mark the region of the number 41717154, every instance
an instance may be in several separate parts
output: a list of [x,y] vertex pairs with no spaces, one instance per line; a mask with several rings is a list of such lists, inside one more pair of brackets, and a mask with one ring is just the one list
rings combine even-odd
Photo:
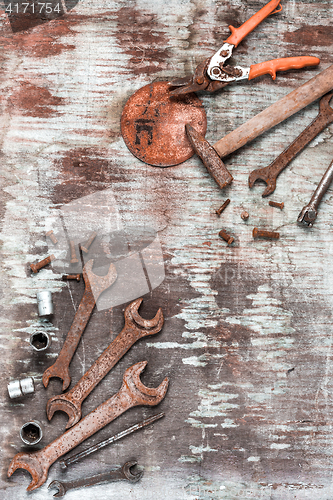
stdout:
[[26,2],[28,3],[9,3],[6,7],[5,11],[10,14],[15,13],[43,13],[50,14],[54,12],[60,13],[60,5],[59,3],[54,6],[50,3],[44,3],[40,2],[32,3]]

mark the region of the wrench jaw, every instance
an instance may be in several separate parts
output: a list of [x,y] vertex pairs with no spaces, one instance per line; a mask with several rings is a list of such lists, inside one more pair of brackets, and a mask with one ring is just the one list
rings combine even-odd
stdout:
[[333,92],[330,92],[323,97],[322,97],[319,103],[320,114],[321,113],[327,113],[327,111],[328,111],[330,115],[332,113],[332,109],[327,110],[328,106],[330,109],[330,101],[333,96]]
[[56,411],[63,411],[68,415],[69,419],[66,425],[66,429],[68,429],[78,422],[81,418],[82,414],[81,411],[81,407],[77,406],[74,402],[70,401],[66,398],[66,394],[58,395],[53,397],[49,399],[47,403],[46,410],[48,420],[51,420],[53,416]]
[[137,400],[135,406],[145,405],[154,406],[160,403],[165,397],[168,387],[168,380],[167,376],[157,388],[148,388],[140,381],[140,375],[145,368],[148,362],[146,360],[133,365],[124,372],[123,383],[121,390],[125,387],[133,399]]
[[262,195],[262,197],[266,197],[273,193],[276,187],[276,181],[277,180],[268,178],[263,172],[262,174],[262,169],[259,169],[252,171],[250,175],[248,181],[250,189],[251,188],[252,188],[257,180],[262,181],[267,184],[267,186],[264,191]]
[[137,465],[137,461],[129,461],[124,464],[122,468],[122,472],[126,479],[132,483],[135,483],[139,481],[142,477],[144,473],[144,471],[140,471],[136,473],[131,472],[131,468]]
[[65,487],[64,487],[63,483],[57,480],[53,480],[48,486],[48,489],[56,488],[59,490],[52,496],[57,498],[59,497],[63,497],[65,495],[66,491]]
[[32,453],[28,453],[22,452],[15,455],[11,462],[7,474],[9,478],[17,469],[24,469],[28,471],[32,476],[32,480],[28,486],[27,491],[32,491],[40,487],[46,481],[49,467],[48,466],[45,470],[36,456],[38,452]]
[[62,390],[65,391],[69,386],[71,382],[71,379],[68,367],[64,366],[63,363],[58,363],[59,357],[55,363],[45,370],[43,374],[42,381],[45,388],[47,388],[49,383],[50,378],[57,378],[61,379],[63,383]]
[[[160,307],[153,319],[147,320],[141,317],[138,310],[143,300],[144,299],[140,298],[134,301],[126,308],[124,313],[125,321],[126,325],[132,325],[135,327],[141,327],[141,336],[147,336],[155,334],[159,332],[162,328],[164,323],[164,319],[162,311]],[[146,333],[144,335],[142,329],[146,330]]]
[[107,274],[103,276],[99,276],[93,273],[92,269],[94,261],[95,260],[91,259],[85,265],[82,271],[83,278],[85,283],[86,287],[90,287],[95,301],[96,302],[101,293],[107,289],[116,281],[117,277],[117,272],[115,266],[112,264],[110,264]]
[[318,213],[315,209],[308,205],[304,207],[303,208],[298,217],[297,220],[299,223],[303,223],[309,227],[312,227],[316,219]]

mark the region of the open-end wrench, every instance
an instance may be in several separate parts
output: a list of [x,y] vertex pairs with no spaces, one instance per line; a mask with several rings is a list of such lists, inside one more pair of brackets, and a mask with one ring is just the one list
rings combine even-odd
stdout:
[[85,290],[79,306],[76,312],[74,319],[63,346],[59,354],[55,363],[45,370],[42,380],[45,387],[47,387],[51,377],[56,377],[62,379],[63,383],[62,389],[66,390],[70,384],[71,380],[69,369],[69,365],[82,335],[89,320],[97,300],[101,293],[112,285],[117,277],[116,267],[111,263],[107,275],[103,276],[98,276],[92,272],[93,260],[89,260],[84,267],[82,273],[85,284]]
[[155,334],[161,330],[164,322],[163,314],[161,309],[158,310],[154,318],[150,320],[146,320],[139,315],[138,311],[143,299],[139,298],[126,307],[124,314],[125,320],[125,325],[120,333],[94,363],[71,390],[67,393],[55,396],[49,399],[46,408],[47,416],[50,421],[55,411],[64,411],[70,417],[65,428],[69,428],[80,420],[81,416],[81,405],[84,400],[96,386],[125,354],[138,339]]
[[331,123],[333,122],[333,110],[329,104],[333,95],[332,91],[321,98],[319,106],[319,114],[303,132],[272,162],[269,166],[252,171],[249,177],[249,186],[251,189],[257,180],[262,180],[268,185],[261,196],[265,197],[273,193],[276,187],[276,180],[278,176],[301,151],[322,131]]
[[57,438],[43,449],[31,453],[23,452],[16,454],[12,460],[7,473],[9,478],[18,468],[27,470],[32,475],[32,480],[27,489],[29,491],[36,489],[46,482],[49,468],[56,460],[77,446],[116,418],[130,408],[135,406],[144,405],[154,406],[161,402],[165,396],[168,386],[168,378],[165,378],[161,384],[156,388],[148,388],[140,381],[140,375],[147,364],[147,361],[142,361],[132,366],[125,371],[121,388],[118,392],[91,412],[73,427]]
[[326,192],[330,185],[333,179],[333,161],[332,161],[312,196],[309,204],[304,207],[300,213],[297,220],[298,222],[302,222],[311,228],[317,216],[317,210],[322,198]]
[[48,489],[57,488],[59,491],[52,496],[56,497],[63,497],[67,491],[78,488],[90,486],[98,484],[105,482],[117,481],[122,480],[127,480],[132,483],[135,483],[139,481],[143,475],[143,471],[135,473],[131,472],[131,468],[137,465],[137,461],[130,461],[125,463],[122,467],[112,470],[108,472],[99,474],[91,477],[86,477],[78,480],[74,480],[69,482],[65,482],[57,480],[54,480],[49,484]]

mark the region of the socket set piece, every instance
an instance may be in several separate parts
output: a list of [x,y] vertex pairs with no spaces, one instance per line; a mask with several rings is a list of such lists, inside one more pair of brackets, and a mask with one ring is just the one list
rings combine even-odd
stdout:
[[39,352],[44,351],[49,347],[51,343],[51,339],[49,335],[45,332],[36,332],[31,335],[30,340],[30,344],[33,349]]
[[23,443],[29,446],[32,446],[38,444],[41,440],[43,436],[43,433],[42,428],[40,422],[33,420],[34,421],[30,421],[23,424],[20,430],[20,436]]
[[52,300],[52,296],[51,291],[47,290],[44,290],[37,293],[37,299],[38,313],[40,317],[53,315],[54,311]]
[[12,399],[20,397],[34,392],[35,391],[34,382],[32,377],[28,377],[20,380],[15,380],[10,382],[7,387],[9,396]]

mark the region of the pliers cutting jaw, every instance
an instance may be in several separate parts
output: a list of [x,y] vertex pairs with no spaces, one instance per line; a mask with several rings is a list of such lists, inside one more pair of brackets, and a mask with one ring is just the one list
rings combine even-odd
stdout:
[[[278,59],[261,63],[245,68],[238,66],[225,66],[225,62],[231,57],[234,48],[262,21],[270,15],[280,11],[283,8],[279,5],[281,0],[271,0],[264,7],[237,29],[230,25],[231,34],[224,43],[223,45],[214,55],[198,65],[193,76],[174,80],[170,82],[170,87],[177,87],[170,91],[170,95],[175,96],[193,92],[205,90],[209,92],[213,92],[222,88],[229,83],[245,79],[251,80],[259,75],[270,74],[274,80],[276,77],[276,71],[280,70],[284,71],[290,69],[316,65],[321,61],[315,57],[295,57]],[[275,9],[280,6],[279,10]]]
[[207,72],[208,68],[211,58],[207,58],[197,66],[193,76],[186,77],[173,80],[170,84],[171,87],[178,87],[174,90],[170,91],[170,95],[176,96],[178,95],[182,95],[193,92],[204,91],[214,92],[222,88],[229,83],[224,83],[217,81],[211,80],[208,76]]

